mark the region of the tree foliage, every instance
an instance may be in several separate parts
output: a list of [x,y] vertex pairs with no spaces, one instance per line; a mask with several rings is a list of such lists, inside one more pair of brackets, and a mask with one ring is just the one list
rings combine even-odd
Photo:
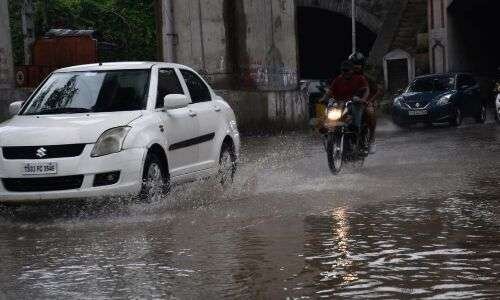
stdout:
[[[154,0],[35,0],[36,13],[35,26],[37,36],[43,35],[47,30],[54,28],[77,29],[94,29],[101,35],[99,41],[112,43],[117,45],[115,50],[100,54],[100,59],[104,61],[145,60],[155,60],[157,51]],[[22,1],[11,0],[11,9],[20,10],[19,4],[14,4]],[[18,33],[15,32],[13,41],[17,42]],[[13,17],[20,18],[20,13],[13,13]],[[19,27],[12,27],[17,31]]]

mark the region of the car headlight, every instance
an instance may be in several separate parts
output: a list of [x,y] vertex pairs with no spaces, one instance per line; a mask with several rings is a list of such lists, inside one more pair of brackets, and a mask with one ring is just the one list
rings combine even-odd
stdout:
[[395,105],[393,106],[397,106],[400,107],[401,105],[401,99],[402,98],[399,97],[395,98],[393,104]]
[[95,145],[91,153],[91,157],[98,157],[103,156],[122,151],[123,144],[126,137],[131,128],[132,127],[124,126],[122,127],[118,127],[110,129],[106,131],[100,136]]
[[449,94],[450,95],[446,95],[442,97],[438,100],[437,105],[443,106],[448,104],[450,103],[451,95]]
[[338,121],[342,116],[342,110],[338,108],[334,108],[332,109],[328,109],[327,116],[329,120],[334,121]]

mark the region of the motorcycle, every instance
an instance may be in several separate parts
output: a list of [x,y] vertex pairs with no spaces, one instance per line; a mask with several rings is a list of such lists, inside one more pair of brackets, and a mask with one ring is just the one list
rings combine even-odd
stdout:
[[327,154],[329,168],[333,174],[338,174],[342,169],[344,163],[356,163],[362,166],[368,154],[369,138],[369,130],[363,119],[362,115],[364,102],[355,96],[352,100],[346,101],[337,101],[334,99],[329,99],[326,111],[326,116],[322,129],[324,136],[325,147]]

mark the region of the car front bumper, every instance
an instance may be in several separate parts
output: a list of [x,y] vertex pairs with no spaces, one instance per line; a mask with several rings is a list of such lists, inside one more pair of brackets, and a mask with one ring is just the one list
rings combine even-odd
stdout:
[[393,107],[392,114],[394,121],[399,124],[404,124],[427,123],[441,123],[448,122],[453,114],[452,107],[450,104],[442,106],[433,106],[427,109],[426,108],[427,114],[423,115],[410,115],[410,110],[395,106]]
[[[0,202],[17,202],[46,200],[90,198],[139,194],[142,182],[142,171],[147,149],[135,148],[137,149],[127,149],[117,153],[100,157],[92,158],[90,154],[94,145],[89,144],[85,148],[82,154],[77,157],[40,160],[7,160],[0,157],[0,198]],[[74,175],[83,176],[83,181],[80,188],[74,189],[56,190],[27,192],[11,191],[7,190],[4,178],[25,179],[43,179],[59,177],[76,176]],[[44,162],[52,162],[57,164],[57,174],[50,175],[30,176],[23,175],[24,163],[42,163]],[[94,186],[94,180],[96,175],[101,173],[120,171],[120,176],[118,180],[115,184],[103,186]]]

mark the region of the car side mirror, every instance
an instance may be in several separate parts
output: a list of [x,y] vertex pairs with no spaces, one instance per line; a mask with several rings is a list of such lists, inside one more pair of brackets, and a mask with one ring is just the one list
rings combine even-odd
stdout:
[[190,103],[190,101],[186,95],[178,94],[169,94],[164,97],[164,107],[166,111],[176,109],[187,107]]
[[18,101],[11,103],[9,107],[9,116],[12,117],[18,114],[20,111],[22,107],[23,103],[23,101]]

